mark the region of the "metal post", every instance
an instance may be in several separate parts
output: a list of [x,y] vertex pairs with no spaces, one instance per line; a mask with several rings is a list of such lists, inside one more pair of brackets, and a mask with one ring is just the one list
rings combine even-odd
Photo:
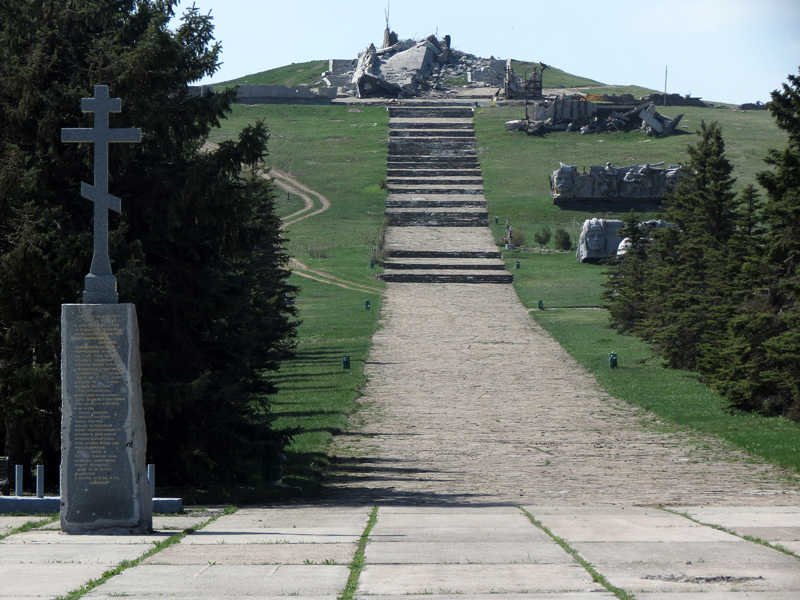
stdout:
[[495,224],[499,224],[499,217],[497,216],[495,216]]
[[370,302],[371,301],[367,300],[365,302],[365,308],[366,310],[370,310],[371,306]]
[[515,263],[515,268],[518,269],[520,268],[520,262],[518,259]]
[[342,355],[341,359],[342,363],[342,369],[350,369],[350,356],[348,355]]
[[23,465],[15,465],[15,495],[19,497],[23,496]]
[[155,498],[155,464],[147,464],[147,474],[151,492],[151,498]]
[[617,368],[618,366],[617,355],[614,351],[609,354],[609,367],[612,368]]
[[37,498],[44,498],[44,465],[37,465],[36,470],[36,494]]
[[540,310],[544,310],[543,300],[539,300],[538,303],[538,309]]

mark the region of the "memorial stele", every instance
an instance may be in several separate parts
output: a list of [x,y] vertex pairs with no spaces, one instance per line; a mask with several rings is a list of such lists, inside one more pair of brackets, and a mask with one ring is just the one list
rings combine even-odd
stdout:
[[68,534],[143,534],[152,532],[152,498],[146,470],[146,433],[142,400],[138,329],[135,305],[118,303],[115,277],[112,273],[108,251],[108,210],[121,211],[121,200],[108,192],[108,147],[110,143],[132,143],[141,141],[140,129],[110,129],[109,113],[121,113],[121,99],[109,97],[108,86],[96,85],[93,98],[82,98],[81,112],[94,114],[94,128],[62,129],[62,142],[94,144],[94,185],[81,183],[81,195],[94,203],[94,243],[92,263],[85,281],[82,304],[63,304],[61,315],[62,359],[61,369],[62,401],[61,449],[61,529]]

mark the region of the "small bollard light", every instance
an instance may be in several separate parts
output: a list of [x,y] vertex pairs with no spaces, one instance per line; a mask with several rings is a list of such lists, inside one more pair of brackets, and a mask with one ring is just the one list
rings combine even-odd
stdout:
[[350,356],[348,355],[342,355],[341,359],[342,365],[342,369],[350,369]]
[[538,309],[540,310],[544,310],[543,300],[539,300],[538,303]]
[[374,260],[370,260],[370,268],[374,268],[375,264],[375,261]]
[[614,351],[609,354],[609,367],[612,368],[616,368],[618,367],[617,360],[617,355]]
[[520,262],[518,259],[515,263],[515,268],[518,269],[520,268]]
[[365,308],[366,310],[370,310],[371,307],[370,302],[371,301],[367,300],[365,302]]
[[495,224],[499,224],[499,217],[497,216],[495,216],[494,219]]

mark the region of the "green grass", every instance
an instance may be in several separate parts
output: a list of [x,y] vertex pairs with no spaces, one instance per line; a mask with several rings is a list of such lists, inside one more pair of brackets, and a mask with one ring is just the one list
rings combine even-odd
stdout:
[[[705,434],[714,435],[754,455],[780,466],[800,472],[800,425],[779,417],[770,418],[744,413],[730,413],[725,411],[721,399],[707,386],[699,382],[695,374],[690,372],[663,368],[657,359],[640,362],[652,356],[649,346],[641,340],[627,335],[619,335],[607,327],[608,319],[607,312],[602,310],[556,310],[532,311],[532,316],[580,363],[597,378],[599,383],[610,395],[650,411],[665,421]],[[608,356],[612,351],[618,354],[618,369],[609,369]]]
[[99,578],[91,580],[85,584],[63,596],[56,597],[55,600],[77,600],[115,576],[128,569],[137,566],[151,556],[171,546],[180,542],[184,537],[201,529],[221,516],[236,513],[236,507],[226,507],[222,513],[211,518],[207,521],[197,525],[155,543],[153,548],[146,552],[136,559],[123,561],[114,568],[104,572]]
[[[209,141],[218,142],[234,138],[244,126],[259,119],[265,120],[270,130],[268,164],[293,175],[304,184],[327,197],[333,206],[326,212],[286,227],[289,252],[306,265],[355,282],[375,286],[374,272],[368,268],[369,256],[365,238],[383,225],[386,193],[379,185],[386,176],[386,158],[388,150],[388,113],[383,107],[364,107],[355,112],[344,106],[261,105],[234,105],[234,110],[221,129],[212,134]],[[327,258],[315,258],[310,255],[309,248],[325,246]]]
[[4,534],[0,535],[0,541],[14,534],[23,533],[54,522],[60,518],[60,514],[35,515],[8,513],[2,516],[34,516],[47,517],[42,519],[34,520],[28,522],[19,527],[12,529]]
[[245,76],[240,78],[214,84],[214,89],[223,89],[237,85],[276,85],[297,86],[305,83],[311,87],[320,87],[324,85],[321,74],[328,70],[329,60],[318,60],[288,65]]
[[[539,137],[504,131],[503,122],[523,116],[521,107],[491,107],[475,112],[476,131],[490,217],[499,216],[501,227],[509,217],[513,226],[526,232],[529,247],[535,247],[532,234],[546,225],[553,231],[563,226],[577,245],[582,221],[590,217],[621,218],[623,213],[558,209],[551,201],[548,177],[560,161],[580,168],[612,162],[616,166],[660,162],[678,164],[686,160],[686,145],[696,142],[700,119],[720,121],[726,142],[727,155],[734,165],[738,189],[755,181],[755,173],[765,169],[763,158],[769,148],[783,148],[787,137],[777,129],[768,111],[739,113],[731,110],[669,107],[666,113],[674,117],[679,110],[686,114],[682,123],[692,132],[657,140],[635,132],[584,136],[574,133],[558,132]],[[593,373],[609,394],[651,411],[664,420],[703,433],[715,435],[764,460],[800,472],[800,425],[783,419],[725,412],[721,399],[691,373],[665,369],[656,361],[636,362],[651,356],[648,346],[639,339],[618,335],[607,327],[607,312],[598,310],[532,310],[532,315],[571,355]],[[599,305],[604,266],[577,263],[574,253],[544,253],[524,249],[505,254],[506,263],[515,277],[514,286],[523,304],[531,310],[542,300],[546,308]],[[608,355],[613,350],[618,351],[620,369],[608,369]],[[514,269],[516,259],[522,268]]]
[[379,506],[375,506],[372,510],[367,524],[363,533],[359,540],[358,547],[349,567],[350,571],[349,577],[346,585],[342,592],[338,597],[338,600],[351,600],[354,598],[358,585],[359,578],[365,564],[365,552],[366,546],[369,540],[369,535],[377,520]]
[[604,94],[613,95],[632,94],[636,99],[658,92],[658,90],[637,86],[608,86],[600,88],[583,89],[581,93],[590,94],[596,94],[600,95]]
[[635,600],[635,596],[613,585],[601,574],[595,569],[593,565],[581,557],[579,553],[569,545],[567,541],[553,533],[530,513],[522,507],[517,507],[524,513],[534,526],[540,529],[546,534],[591,575],[592,581],[600,584],[609,592],[613,594],[621,600]]
[[[603,85],[601,82],[578,76],[567,73],[557,68],[548,66],[544,71],[542,78],[544,88],[569,87],[577,87]],[[536,62],[516,61],[512,60],[512,67],[516,73],[524,79],[537,68],[537,70],[541,70],[541,64]]]
[[[382,296],[354,291],[295,276],[291,282],[302,287],[296,303],[303,322],[300,328],[300,342],[296,358],[284,362],[276,380],[281,392],[271,398],[276,427],[297,427],[301,430],[287,450],[288,463],[284,475],[284,482],[289,485],[300,487],[307,493],[317,493],[319,477],[330,467],[330,459],[326,452],[333,435],[348,430],[348,417],[352,412],[365,380],[363,369],[377,324]],[[341,360],[342,355],[350,355],[351,369],[343,370]],[[370,300],[370,310],[365,310],[365,300]]]
[[[533,233],[545,226],[566,228],[575,244],[583,221],[591,217],[620,218],[619,213],[561,210],[551,202],[548,177],[560,161],[584,167],[611,162],[618,166],[660,162],[676,164],[686,160],[685,146],[698,140],[692,132],[658,140],[636,133],[582,136],[566,132],[534,137],[504,130],[504,122],[525,115],[522,107],[490,107],[476,111],[475,125],[490,214],[525,231],[530,244],[522,250],[506,254],[506,261],[515,276],[515,288],[524,305],[533,310],[540,299],[546,307],[598,306],[604,267],[578,264],[573,253],[540,253],[533,242]],[[295,176],[299,181],[329,198],[333,205],[329,211],[291,225],[287,231],[289,252],[308,266],[359,284],[383,289],[370,266],[366,237],[381,226],[386,192],[379,187],[385,175],[389,115],[383,108],[363,107],[354,112],[344,106],[236,105],[230,119],[210,139],[217,142],[235,137],[245,124],[264,118],[271,131],[269,164]],[[380,296],[358,292],[293,276],[303,289],[296,301],[302,320],[298,358],[285,363],[277,377],[281,390],[272,400],[278,426],[301,428],[290,449],[284,482],[309,494],[317,493],[319,477],[329,468],[328,446],[334,434],[345,429],[365,380],[362,369],[377,322]],[[644,407],[677,424],[719,436],[764,459],[798,471],[799,427],[785,420],[723,413],[717,398],[690,374],[667,370],[653,363],[636,363],[649,352],[642,342],[605,329],[605,312],[595,310],[534,310],[532,315],[598,378],[612,395]],[[753,181],[768,147],[782,148],[786,140],[766,112],[736,113],[730,110],[686,108],[683,124],[694,133],[703,119],[720,121],[740,187]],[[297,197],[284,202],[278,190],[279,212],[286,215],[300,207]],[[620,368],[610,373],[606,361],[611,350],[619,352]],[[341,354],[351,355],[352,370],[341,371]],[[326,247],[326,258],[309,256],[311,247]],[[363,310],[366,299],[371,301],[372,311]],[[671,106],[666,113],[673,117],[679,110]],[[268,492],[268,497],[279,497],[286,492]],[[574,78],[563,85],[578,85]],[[548,68],[546,77],[558,73]]]

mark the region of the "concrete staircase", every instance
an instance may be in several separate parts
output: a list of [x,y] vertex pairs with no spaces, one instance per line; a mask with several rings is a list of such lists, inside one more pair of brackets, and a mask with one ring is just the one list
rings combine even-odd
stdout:
[[[390,130],[387,175],[388,259],[384,265],[386,271],[381,276],[385,281],[402,282],[477,283],[511,283],[512,277],[507,271],[488,230],[489,221],[474,131],[472,107],[426,102],[410,106],[390,107]],[[399,228],[415,228],[412,236]],[[456,239],[473,248],[460,247]]]

